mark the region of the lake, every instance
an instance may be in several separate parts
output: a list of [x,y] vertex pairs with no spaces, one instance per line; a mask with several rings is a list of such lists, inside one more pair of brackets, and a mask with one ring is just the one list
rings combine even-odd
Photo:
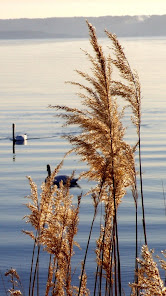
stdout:
[[[80,100],[75,93],[78,89],[64,82],[69,80],[80,81],[74,70],[79,69],[87,72],[89,68],[89,62],[80,48],[91,51],[88,39],[55,39],[53,40],[0,40],[0,101],[1,105],[0,120],[0,235],[0,266],[1,276],[10,267],[16,268],[20,276],[27,296],[28,277],[33,245],[33,241],[20,232],[28,227],[22,218],[29,213],[25,205],[27,201],[24,197],[30,194],[30,188],[26,176],[31,176],[36,183],[40,192],[40,187],[47,175],[46,167],[49,163],[53,169],[61,160],[66,152],[71,148],[67,141],[61,138],[65,134],[77,132],[76,128],[63,128],[61,119],[56,116],[56,111],[48,108],[49,104],[55,105],[59,104],[80,107]],[[142,88],[142,154],[143,180],[148,243],[150,248],[154,248],[157,255],[165,248],[165,223],[166,225],[164,190],[166,186],[166,77],[165,73],[166,65],[165,53],[166,47],[166,38],[157,38],[121,38],[120,40],[130,63],[138,72]],[[118,211],[118,220],[122,275],[122,286],[127,296],[131,292],[127,283],[133,281],[135,246],[134,221],[135,217],[134,202],[129,192],[123,199]],[[80,272],[80,262],[83,258],[84,251],[88,237],[90,225],[93,214],[92,202],[90,197],[84,197],[81,204],[79,233],[78,239],[83,251],[78,250],[73,258],[73,264],[77,269],[75,282]],[[93,233],[86,268],[88,279],[88,286],[91,291],[94,289],[91,284],[95,268],[95,260],[94,256],[95,240],[98,236],[97,221]],[[80,162],[78,156],[72,155],[67,157],[61,170],[62,174],[71,174],[74,169],[76,177],[86,168],[86,164]],[[16,133],[27,133],[28,137],[26,145],[15,145],[15,153],[13,153],[12,139],[12,123],[16,123]],[[74,197],[89,190],[93,184],[89,183],[85,180],[79,180],[80,187],[70,189]],[[139,200],[139,251],[144,241],[141,227],[141,203]],[[47,268],[45,255],[40,264],[41,270],[41,283]],[[134,130],[129,126],[127,137],[128,141],[132,144],[135,137]],[[5,279],[0,279],[0,295],[5,295],[4,286],[9,287]],[[101,43],[106,50],[109,41],[101,38]]]

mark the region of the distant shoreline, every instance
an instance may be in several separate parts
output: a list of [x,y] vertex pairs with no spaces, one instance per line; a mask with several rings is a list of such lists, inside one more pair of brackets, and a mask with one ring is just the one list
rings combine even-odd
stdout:
[[[60,18],[56,17],[54,18],[47,18],[29,19],[25,18],[17,19],[8,19],[4,20],[0,19],[0,40],[13,39],[42,39],[65,38],[88,38],[88,31],[86,23],[86,17],[80,17]],[[98,37],[104,37],[105,33],[104,32],[105,28],[109,31],[116,34],[119,37],[145,37],[162,36],[166,36],[166,15],[154,15],[150,16],[144,15],[142,16],[115,16],[93,17],[88,17],[88,21],[94,26],[96,27]]]
[[[4,41],[25,40],[43,40],[66,40],[79,40],[79,39],[83,40],[87,40],[89,39],[87,35],[87,37],[74,36],[66,36],[44,37],[31,37],[33,36],[25,37],[6,37],[1,37],[0,35],[0,41]],[[135,38],[138,39],[165,39],[166,37],[166,35],[152,35],[150,36],[121,36],[118,38],[131,39]],[[108,40],[106,36],[103,36],[98,38],[100,39],[98,40],[102,39],[106,39]]]

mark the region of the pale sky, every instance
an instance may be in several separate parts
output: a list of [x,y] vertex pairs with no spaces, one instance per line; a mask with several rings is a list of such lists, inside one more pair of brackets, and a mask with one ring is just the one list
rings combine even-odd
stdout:
[[0,19],[21,18],[34,18],[57,17],[87,16],[94,16],[117,15],[145,15],[160,14],[158,15],[166,14],[166,0],[0,0]]

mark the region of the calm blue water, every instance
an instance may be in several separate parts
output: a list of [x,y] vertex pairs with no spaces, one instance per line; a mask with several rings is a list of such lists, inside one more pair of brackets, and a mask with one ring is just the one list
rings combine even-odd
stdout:
[[[20,231],[28,228],[23,218],[28,212],[25,206],[26,201],[24,197],[30,193],[30,189],[26,176],[30,175],[37,184],[39,189],[47,174],[46,165],[50,164],[52,168],[56,166],[71,146],[60,136],[70,132],[77,132],[76,128],[63,129],[61,120],[55,115],[55,111],[48,108],[49,104],[62,104],[80,107],[80,100],[75,94],[76,89],[70,85],[63,83],[68,80],[78,80],[75,69],[89,70],[89,64],[80,48],[90,50],[88,40],[32,40],[4,41],[0,40],[0,101],[1,105],[0,120],[0,236],[0,270],[2,275],[10,267],[16,268],[20,275],[26,292],[32,252],[33,242]],[[166,106],[166,80],[165,76],[166,62],[165,56],[166,44],[166,38],[141,39],[120,39],[125,49],[126,54],[133,68],[138,71],[142,87],[142,162],[144,175],[143,179],[148,242],[150,247],[155,249],[156,253],[165,248],[165,231],[166,221],[163,192],[163,188],[166,187]],[[133,280],[134,260],[134,205],[131,195],[127,194],[124,198],[118,212],[120,246],[122,270],[122,280],[125,293],[129,296],[128,282]],[[80,262],[83,256],[93,211],[90,196],[82,199],[78,240],[82,246],[82,251],[76,250],[76,254],[73,260],[74,268],[77,267],[75,280],[77,284],[77,276],[80,272]],[[86,269],[88,276],[88,287],[92,290],[92,280],[95,269],[95,259],[93,255],[95,247],[95,240],[98,236],[98,223],[96,222],[93,233]],[[86,164],[80,162],[77,156],[73,155],[66,158],[61,173],[70,174],[74,169],[76,176],[82,171],[86,169]],[[14,155],[12,149],[12,123],[16,123],[16,133],[27,133],[28,140],[26,145],[16,145]],[[82,191],[87,192],[92,185],[84,180],[79,182],[81,188],[74,188],[70,191],[75,197]],[[41,277],[41,283],[47,271],[47,259],[45,255],[40,264],[42,270]],[[127,138],[131,144],[135,137],[133,129],[129,127]],[[141,229],[141,216],[139,220],[140,227],[139,246],[143,244],[143,235]],[[0,280],[0,294],[5,295],[2,280]],[[104,38],[101,42],[105,50],[109,42]],[[9,287],[5,279],[5,286]]]

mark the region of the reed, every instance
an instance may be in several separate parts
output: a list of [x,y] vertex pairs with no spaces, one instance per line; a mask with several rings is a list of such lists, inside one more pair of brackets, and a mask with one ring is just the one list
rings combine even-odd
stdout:
[[[45,296],[52,295],[81,296],[90,294],[87,285],[86,264],[93,229],[96,217],[100,215],[101,223],[99,229],[99,236],[96,242],[96,265],[94,281],[90,286],[94,286],[93,295],[118,296],[124,295],[121,278],[122,278],[117,215],[119,206],[122,201],[127,189],[131,189],[135,206],[135,259],[134,282],[130,284],[132,296],[145,295],[166,295],[166,289],[160,275],[157,264],[148,248],[145,217],[141,157],[141,89],[138,74],[132,69],[116,36],[106,30],[105,32],[111,43],[109,54],[105,54],[97,38],[95,28],[87,21],[91,45],[93,50],[93,55],[84,50],[85,54],[89,60],[91,67],[91,73],[87,73],[80,70],[76,70],[79,77],[84,80],[84,83],[72,81],[68,83],[79,88],[79,96],[82,101],[82,110],[65,106],[49,106],[59,111],[59,116],[63,118],[66,125],[74,125],[79,128],[81,134],[65,136],[73,146],[72,151],[79,155],[80,159],[88,164],[88,170],[81,173],[80,178],[85,178],[96,181],[96,185],[88,194],[92,196],[94,212],[84,256],[82,260],[79,281],[77,286],[72,284],[72,257],[74,253],[74,245],[80,248],[79,244],[74,240],[78,230],[81,195],[77,199],[77,205],[73,205],[73,198],[70,194],[70,181],[65,185],[61,182],[60,187],[53,186],[53,180],[63,164],[63,160],[42,185],[40,197],[36,185],[30,177],[28,177],[31,190],[30,202],[26,204],[31,214],[26,216],[27,222],[33,227],[34,231],[23,231],[34,240],[34,244],[30,271],[29,286],[29,296],[39,295],[40,275],[39,261],[43,251],[49,253],[47,280],[45,286]],[[142,259],[138,259],[138,185],[135,157],[137,148],[139,157],[139,172],[142,214],[142,221],[144,237],[144,244],[141,251]],[[136,126],[137,142],[132,146],[125,139],[126,130],[123,124],[123,117],[125,113],[126,103],[131,111],[131,122]],[[12,280],[13,287],[9,291],[10,295],[24,295],[15,286]],[[166,263],[165,259],[159,258],[161,268],[166,270]],[[124,101],[125,108],[120,108],[119,99]],[[114,70],[119,75],[116,81],[114,77]],[[103,208],[101,212],[98,211],[99,207]]]
[[[102,287],[102,283],[105,278],[108,286],[108,295],[112,281],[112,276],[114,273],[114,279],[115,295],[121,295],[122,291],[121,284],[120,256],[119,249],[117,218],[117,213],[118,207],[122,199],[126,192],[126,188],[133,185],[135,173],[134,149],[124,140],[125,130],[122,124],[122,117],[123,113],[119,111],[119,107],[117,101],[117,96],[125,97],[129,94],[134,107],[136,108],[132,100],[133,92],[132,85],[124,85],[113,80],[112,75],[113,69],[112,65],[117,63],[109,56],[105,56],[101,46],[99,44],[97,39],[95,30],[92,25],[87,22],[90,36],[90,42],[94,52],[94,57],[85,51],[92,65],[92,75],[83,72],[79,70],[76,72],[89,84],[82,84],[75,82],[69,82],[84,91],[79,94],[83,101],[84,110],[73,109],[65,106],[54,106],[54,108],[64,111],[59,115],[65,119],[67,125],[74,124],[80,127],[82,132],[77,136],[68,136],[67,138],[74,147],[74,151],[80,156],[82,160],[87,162],[89,166],[89,170],[81,175],[87,178],[96,181],[102,185],[102,193],[99,202],[103,202],[105,207],[104,224],[101,228],[98,250],[97,269],[99,271],[97,275],[99,283],[98,287],[99,291],[94,293],[101,295]],[[119,42],[115,43],[117,56],[119,56]],[[105,260],[108,262],[114,261],[109,266],[105,267]],[[92,192],[98,194],[99,190],[98,186]],[[121,94],[118,93],[119,84],[121,88]],[[110,269],[114,268],[114,272]],[[132,90],[132,96],[130,95]]]
[[[47,177],[47,182],[42,184],[42,190],[40,203],[37,196],[36,186],[29,176],[29,178],[32,194],[30,197],[33,203],[27,204],[27,206],[32,213],[26,217],[29,224],[30,222],[37,232],[37,237],[31,232],[24,231],[24,233],[30,235],[30,237],[34,239],[36,245],[38,246],[36,263],[33,275],[33,283],[31,289],[30,295],[34,295],[36,279],[36,272],[38,265],[41,245],[47,253],[51,255],[50,258],[48,273],[48,279],[46,285],[46,290],[45,295],[49,295],[50,290],[53,295],[72,295],[73,288],[71,285],[71,258],[73,254],[73,246],[75,245],[80,246],[74,241],[74,237],[77,233],[78,218],[81,196],[79,196],[77,206],[72,205],[72,197],[69,192],[70,184],[70,179],[65,187],[61,181],[60,188],[53,186],[52,187],[54,178],[62,164],[62,162],[54,171],[48,179]],[[37,292],[38,290],[38,284],[37,286]]]
[[[136,285],[135,283],[131,284],[132,290],[132,296],[136,295],[136,290],[139,289],[140,295],[166,295],[166,288],[162,279],[161,278],[157,264],[154,260],[153,255],[154,251],[153,250],[149,250],[147,245],[143,245],[142,248],[142,258],[137,260],[139,264],[138,273],[138,282]],[[160,262],[160,265],[163,270],[166,270],[166,261],[158,257]],[[166,257],[164,251],[163,254],[164,258]]]

